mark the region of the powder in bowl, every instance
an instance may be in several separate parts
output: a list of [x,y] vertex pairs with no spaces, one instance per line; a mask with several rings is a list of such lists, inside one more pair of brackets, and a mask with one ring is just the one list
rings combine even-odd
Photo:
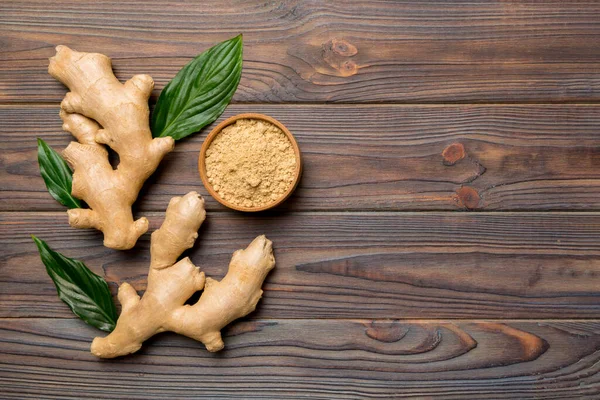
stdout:
[[237,206],[252,208],[263,207],[275,202],[285,194],[294,183],[296,166],[297,161],[293,147],[289,139],[281,129],[268,121],[255,119],[239,119],[234,123],[222,129],[211,142],[205,153],[205,164],[208,181],[221,198]]

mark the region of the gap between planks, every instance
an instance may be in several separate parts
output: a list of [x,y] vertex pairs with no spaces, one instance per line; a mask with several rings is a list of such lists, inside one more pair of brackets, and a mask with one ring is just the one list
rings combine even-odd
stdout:
[[[255,213],[247,217],[249,218],[297,214],[310,215],[343,216],[352,215],[363,216],[376,215],[380,216],[393,215],[453,215],[471,215],[492,216],[516,214],[522,215],[541,216],[600,216],[600,210],[580,211],[539,211],[517,210],[513,211],[509,210],[495,211],[438,211],[434,210],[412,211],[408,211],[400,210],[396,211],[384,210],[346,211],[340,210],[335,211],[321,210],[303,210],[299,211],[283,210],[280,211],[274,210],[266,212]],[[41,211],[31,210],[9,211],[0,211],[0,215],[37,214],[43,216],[54,216],[61,215],[67,212],[67,208],[63,211]],[[206,210],[211,215],[228,215],[243,216],[240,212],[224,210]],[[135,215],[142,215],[157,216],[164,215],[166,208],[165,204],[165,211],[142,211],[134,212]]]
[[[458,101],[438,102],[440,101],[428,102],[403,102],[399,101],[371,102],[364,103],[358,102],[347,102],[337,101],[333,103],[327,102],[285,102],[277,103],[255,102],[231,102],[230,105],[238,105],[278,107],[293,106],[320,107],[325,106],[329,108],[355,106],[376,108],[385,106],[410,107],[423,107],[440,108],[452,106],[494,106],[503,107],[508,106],[557,105],[580,106],[600,106],[600,99],[596,100],[590,100],[583,102],[579,100],[567,100],[521,101],[517,102],[511,101],[497,101],[491,102],[483,101],[479,102],[469,101],[462,102]],[[26,102],[0,101],[0,107],[55,107],[59,108],[61,101],[44,101]],[[156,102],[150,101],[150,106],[154,106]]]
[[[518,323],[529,323],[536,324],[560,322],[560,323],[571,322],[579,322],[600,323],[600,319],[594,318],[571,318],[561,319],[557,318],[543,319],[537,319],[525,318],[521,319],[515,318],[505,319],[493,318],[489,319],[457,318],[442,318],[438,319],[434,318],[417,319],[413,318],[404,319],[400,318],[374,318],[370,319],[360,318],[333,318],[329,317],[297,318],[266,318],[254,319],[245,317],[234,321],[227,326],[233,325],[238,322],[248,322],[275,321],[287,321],[308,322],[317,320],[320,321],[331,321],[335,322],[344,321],[360,323],[385,322],[399,322],[405,324],[439,324],[460,322],[481,323],[501,323],[505,324]],[[77,319],[74,314],[72,318],[58,317],[0,317],[0,321],[12,321],[61,320],[69,321]]]

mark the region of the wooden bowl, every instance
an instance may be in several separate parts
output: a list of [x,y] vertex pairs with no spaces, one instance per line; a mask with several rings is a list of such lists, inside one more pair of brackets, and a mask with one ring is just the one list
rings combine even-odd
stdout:
[[[266,115],[254,113],[246,113],[230,117],[219,124],[211,131],[205,140],[201,148],[198,165],[200,176],[205,187],[212,197],[225,206],[239,211],[250,212],[255,212],[262,211],[276,207],[286,200],[292,193],[298,185],[302,171],[302,162],[299,147],[294,137],[288,129],[281,123],[275,119]],[[233,204],[222,198],[218,194],[213,188],[211,183],[208,180],[206,169],[205,160],[206,151],[216,136],[226,127],[241,119],[254,119],[266,121],[278,127],[287,137],[292,145],[296,159],[296,168],[294,174],[294,181],[288,190],[278,199],[267,205],[259,207],[246,207]]]

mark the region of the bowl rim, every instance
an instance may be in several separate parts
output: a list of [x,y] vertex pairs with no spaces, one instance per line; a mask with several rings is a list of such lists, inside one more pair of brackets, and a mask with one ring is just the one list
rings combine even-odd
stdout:
[[[248,212],[258,212],[267,210],[276,207],[289,198],[299,183],[302,171],[302,161],[299,147],[292,133],[279,121],[267,115],[256,113],[242,113],[228,118],[217,125],[207,136],[202,145],[198,160],[198,167],[201,179],[205,188],[213,198],[226,207],[239,211]],[[294,173],[294,182],[283,195],[272,203],[259,207],[247,207],[234,204],[220,197],[217,192],[213,189],[212,185],[208,180],[205,162],[206,151],[216,136],[226,127],[241,119],[256,119],[266,121],[278,127],[287,137],[292,145],[296,160],[296,167]]]

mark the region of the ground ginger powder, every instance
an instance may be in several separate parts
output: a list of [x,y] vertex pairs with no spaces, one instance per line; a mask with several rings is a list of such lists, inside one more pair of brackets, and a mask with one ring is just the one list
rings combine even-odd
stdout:
[[283,131],[276,126],[264,120],[250,119],[241,119],[226,127],[213,139],[205,154],[205,164],[208,181],[221,198],[235,205],[251,208],[267,206],[282,197],[294,182],[297,161],[292,144]]

